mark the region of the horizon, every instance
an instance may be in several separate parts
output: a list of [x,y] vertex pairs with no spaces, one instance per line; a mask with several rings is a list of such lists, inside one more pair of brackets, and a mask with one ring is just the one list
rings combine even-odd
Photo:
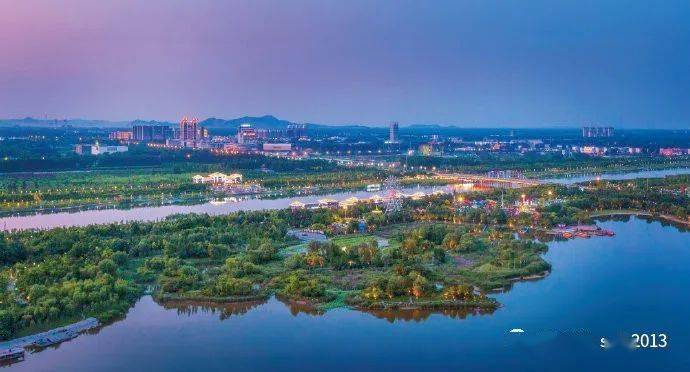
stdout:
[[384,126],[391,120],[406,126],[419,123],[488,128],[611,126],[618,128],[690,128],[690,70],[690,3],[672,0],[651,6],[642,0],[626,2],[606,1],[589,7],[577,2],[459,2],[432,5],[383,1],[374,4],[367,2],[327,3],[309,1],[276,4],[266,1],[172,3],[160,0],[145,2],[97,2],[70,0],[65,4],[34,0],[0,6],[0,19],[7,31],[0,41],[6,55],[0,62],[0,117],[88,117],[92,120],[124,121],[142,117],[174,122],[187,112],[199,117],[231,118],[268,112],[294,122],[333,123],[361,123],[368,126]]
[[[585,123],[580,125],[567,123],[559,124],[549,124],[530,126],[512,126],[490,125],[480,126],[469,124],[423,123],[399,123],[400,128],[423,127],[435,127],[451,129],[486,129],[527,130],[560,130],[565,129],[580,130],[584,127],[589,127],[610,126]],[[253,116],[247,115],[231,118],[207,117],[202,119],[197,117],[200,123],[211,119],[227,121],[236,121],[241,119],[245,119],[249,120],[270,117],[280,121],[286,121],[293,124],[299,124],[314,125],[330,127],[362,127],[380,129],[387,129],[390,123],[321,123],[305,121],[294,121],[269,114]],[[81,118],[77,117],[71,118],[39,118],[29,116],[21,118],[0,118],[0,123],[5,122],[33,120],[45,122],[49,126],[51,121],[63,122],[76,121],[97,123],[98,122],[104,122],[112,124],[126,124],[130,125],[136,122],[150,123],[154,122],[173,125],[179,124],[179,120],[173,121],[154,119],[111,120],[105,119]],[[623,126],[625,127],[613,127],[617,130],[653,130],[676,131],[685,131],[690,130],[690,127],[668,128],[656,128]],[[88,125],[87,127],[99,128],[97,125]]]

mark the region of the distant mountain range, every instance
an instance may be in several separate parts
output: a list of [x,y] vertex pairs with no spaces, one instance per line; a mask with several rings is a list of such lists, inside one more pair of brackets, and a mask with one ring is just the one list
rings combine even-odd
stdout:
[[[148,121],[139,119],[131,121],[114,121],[100,120],[78,119],[38,119],[30,117],[19,119],[4,119],[0,120],[0,126],[50,127],[59,127],[63,126],[84,127],[113,128],[126,128],[137,124],[160,125],[166,125],[175,126],[179,124],[175,122],[160,121],[152,120]],[[201,125],[211,129],[237,128],[240,124],[249,123],[258,128],[271,129],[283,129],[293,122],[285,120],[279,119],[271,115],[256,117],[246,116],[234,119],[229,119],[209,118],[200,122]]]
[[0,119],[0,126],[45,127],[59,127],[64,126],[104,128],[121,128],[131,126],[131,122],[121,121],[94,120],[86,119],[38,119],[30,117],[19,119]]
[[[152,120],[148,121],[138,119],[131,121],[116,121],[81,119],[38,119],[30,117],[19,119],[0,119],[0,126],[47,127],[57,127],[68,126],[88,128],[130,128],[135,124],[159,124],[173,126],[178,126],[177,122],[160,121]],[[285,129],[288,125],[296,123],[286,120],[277,118],[271,114],[262,116],[245,116],[232,119],[210,118],[200,121],[201,125],[213,130],[234,130],[244,123],[248,123],[257,128],[266,129]],[[481,126],[477,127],[472,125],[464,126],[432,124],[411,124],[400,128],[405,132],[418,131],[442,133],[448,131],[482,129],[495,129],[502,128],[507,130],[518,129],[576,129],[577,125],[556,125],[544,128],[510,128],[498,126],[494,127]],[[334,134],[352,131],[374,131],[379,132],[388,130],[388,125],[342,124],[301,123],[307,125],[309,129],[325,133]]]
[[200,122],[201,125],[210,129],[217,128],[235,128],[244,123],[248,123],[255,127],[265,129],[284,129],[293,122],[277,118],[271,115],[266,115],[264,116],[256,117],[246,116],[234,119],[229,119],[209,118]]
[[[143,124],[154,125],[154,124],[175,126],[179,123],[173,122],[151,120],[115,121],[80,119],[39,119],[29,117],[20,119],[6,119],[0,120],[0,126],[48,127],[59,127],[63,126],[105,128],[127,128],[137,124]],[[209,118],[200,122],[201,125],[210,129],[234,129],[238,128],[240,124],[248,123],[257,128],[266,129],[285,129],[288,125],[296,123],[270,115],[256,117],[252,116],[248,116],[232,119]],[[328,130],[334,128],[339,130],[348,129],[365,129],[372,128],[364,125],[328,125],[324,124],[308,123],[307,125],[312,129],[319,129]]]

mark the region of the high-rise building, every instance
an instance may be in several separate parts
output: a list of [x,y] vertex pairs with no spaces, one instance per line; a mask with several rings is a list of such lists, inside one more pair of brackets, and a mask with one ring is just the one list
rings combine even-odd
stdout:
[[399,126],[398,122],[391,122],[389,125],[389,143],[398,143],[399,141]]
[[196,118],[188,119],[187,117],[183,117],[183,118],[180,122],[179,139],[182,145],[186,147],[194,147],[194,142],[198,139],[199,135],[198,121]]
[[164,142],[164,141],[173,137],[173,130],[169,126],[156,124],[152,125],[148,124],[134,124],[132,131],[132,139],[136,141],[146,142],[149,141]]

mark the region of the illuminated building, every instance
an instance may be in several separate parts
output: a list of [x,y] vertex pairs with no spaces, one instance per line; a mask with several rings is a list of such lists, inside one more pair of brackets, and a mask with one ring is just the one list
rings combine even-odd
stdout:
[[292,145],[289,143],[264,143],[262,149],[266,152],[290,152],[292,149]]
[[241,174],[236,173],[228,175],[222,173],[216,172],[217,173],[212,173],[205,177],[200,175],[196,175],[192,177],[193,183],[200,184],[204,184],[208,183],[216,185],[223,184],[237,184],[242,183],[243,177]]
[[399,141],[399,126],[398,122],[391,122],[389,126],[389,138],[388,143],[398,143]]
[[198,125],[198,119],[194,118],[190,120],[184,117],[180,122],[179,139],[182,146],[187,147],[195,147],[197,140],[199,136]]
[[133,132],[131,131],[116,131],[109,133],[109,140],[127,141],[132,140],[133,136]]
[[196,118],[189,119],[185,116],[180,122],[178,140],[179,146],[190,148],[210,148],[210,143],[208,139],[209,136],[208,131],[205,127],[200,126]]
[[251,126],[251,124],[245,123],[246,124],[241,124],[238,130],[237,135],[237,144],[250,144],[255,143],[258,137],[257,133]]

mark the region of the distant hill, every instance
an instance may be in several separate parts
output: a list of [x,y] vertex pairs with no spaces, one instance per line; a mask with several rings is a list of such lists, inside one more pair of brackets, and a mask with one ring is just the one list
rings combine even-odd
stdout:
[[12,126],[35,127],[60,127],[65,126],[80,127],[113,128],[123,128],[131,126],[131,122],[127,121],[112,121],[102,120],[80,119],[38,119],[30,117],[19,119],[4,119],[0,120],[0,126]]
[[234,119],[228,119],[210,118],[200,122],[201,125],[210,129],[218,128],[219,129],[233,129],[239,127],[240,124],[248,123],[257,128],[266,129],[285,129],[289,124],[293,124],[292,122],[285,120],[279,119],[271,115],[267,115],[263,116],[257,117],[246,116]]

